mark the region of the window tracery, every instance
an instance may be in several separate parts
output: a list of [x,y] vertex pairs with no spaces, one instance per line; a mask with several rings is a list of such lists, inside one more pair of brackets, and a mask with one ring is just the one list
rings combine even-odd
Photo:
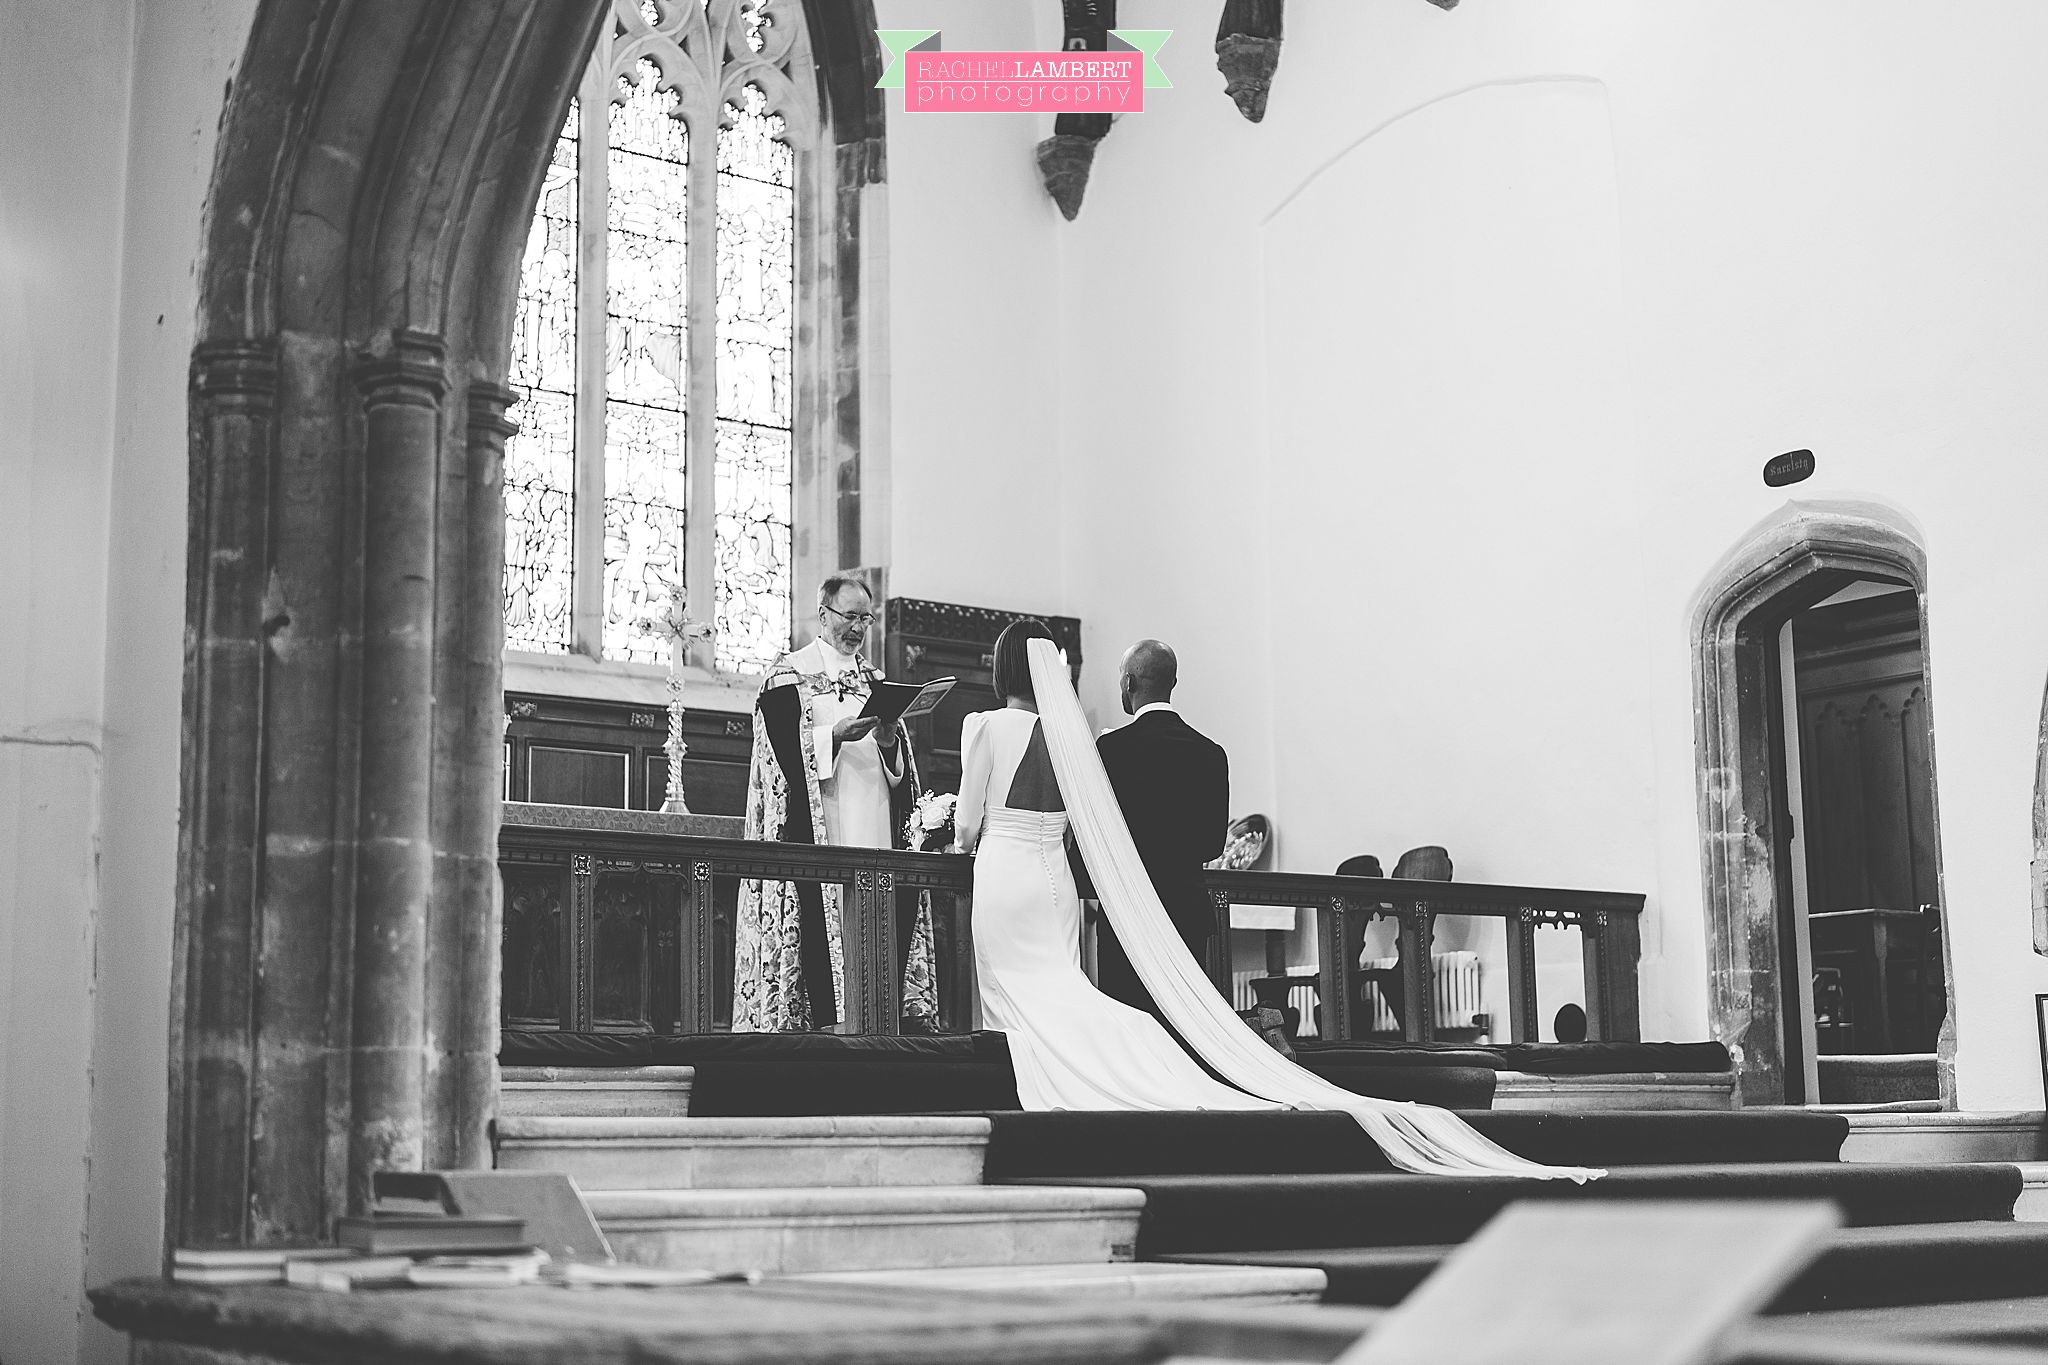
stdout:
[[712,611],[711,663],[719,672],[758,672],[790,644],[796,417],[799,155],[823,135],[801,0],[614,0],[613,24],[600,40],[554,152],[530,234],[521,283],[511,374],[521,431],[506,451],[507,561],[505,615],[507,649],[664,665],[669,643],[636,628],[680,580]]

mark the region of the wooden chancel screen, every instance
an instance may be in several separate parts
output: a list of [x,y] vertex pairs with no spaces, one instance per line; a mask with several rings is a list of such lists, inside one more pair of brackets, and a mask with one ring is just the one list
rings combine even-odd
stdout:
[[[1001,706],[992,688],[993,645],[1004,628],[1030,614],[897,597],[886,604],[884,666],[889,678],[914,683],[951,675],[959,681],[933,715],[911,723],[914,750],[925,787],[936,791],[957,792],[961,768],[960,737],[965,715]],[[1076,682],[1081,669],[1080,622],[1077,618],[1039,616],[1067,657]]]

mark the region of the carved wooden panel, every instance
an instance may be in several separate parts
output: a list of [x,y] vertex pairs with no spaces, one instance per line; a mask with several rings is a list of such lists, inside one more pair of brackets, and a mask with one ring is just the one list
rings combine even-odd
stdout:
[[[508,772],[503,786],[508,800],[647,810],[661,808],[667,790],[666,706],[525,694],[506,694]],[[752,736],[750,715],[705,709],[685,711],[685,797],[694,814],[743,815]]]
[[587,806],[626,808],[630,757],[627,751],[538,743],[528,746],[528,799],[541,803]]
[[[1030,614],[897,597],[886,604],[885,670],[891,678],[915,683],[952,675],[959,681],[933,715],[911,724],[912,740],[925,787],[938,791],[957,792],[960,767],[960,736],[965,715],[1001,705],[992,688],[993,644],[1004,628]],[[1067,657],[1077,681],[1081,665],[1080,622],[1077,618],[1039,616]]]
[[1938,900],[1929,721],[1916,599],[1908,592],[1816,609],[1795,625],[1804,826],[1811,910],[1882,908],[1911,910]]
[[503,896],[501,1018],[507,1026],[553,1028],[563,1024],[563,963],[564,909],[568,896],[568,870],[566,864],[552,866],[502,862]]
[[591,945],[592,1022],[598,1028],[652,1028],[650,974],[653,943],[654,885],[644,874],[599,873],[592,899]]

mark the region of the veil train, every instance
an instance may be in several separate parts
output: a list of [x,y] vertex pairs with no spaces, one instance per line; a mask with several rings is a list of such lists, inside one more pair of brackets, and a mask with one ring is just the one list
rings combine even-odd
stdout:
[[1243,1024],[1200,970],[1175,931],[1139,858],[1093,742],[1063,659],[1050,640],[1034,639],[1026,643],[1031,677],[1047,747],[1077,841],[1111,924],[1143,983],[1175,1030],[1214,1072],[1249,1094],[1295,1108],[1349,1113],[1398,1169],[1420,1174],[1590,1180],[1606,1173],[1596,1168],[1546,1166],[1518,1157],[1493,1143],[1446,1109],[1363,1097],[1334,1085],[1285,1059]]

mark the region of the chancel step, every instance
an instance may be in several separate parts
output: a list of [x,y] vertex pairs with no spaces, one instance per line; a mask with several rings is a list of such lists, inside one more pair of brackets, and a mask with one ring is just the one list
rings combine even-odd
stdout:
[[[997,1183],[1019,1178],[1104,1177],[1151,1175],[1264,1175],[1394,1171],[1384,1154],[1350,1115],[1303,1111],[1113,1112],[1050,1111],[994,1114],[985,1177]],[[1834,1163],[1849,1128],[1847,1119],[1795,1109],[1709,1113],[1638,1113],[1470,1112],[1462,1115],[1478,1132],[1517,1155],[1544,1163],[1614,1167],[1686,1164]]]
[[1069,1300],[1179,1300],[1296,1303],[1320,1301],[1328,1279],[1321,1269],[1278,1265],[1182,1264],[1162,1262],[1093,1262],[1089,1263],[963,1267],[904,1270],[832,1272],[804,1277],[809,1280],[964,1293],[1044,1295]]
[[2017,1221],[2032,1222],[2048,1222],[2048,1161],[2034,1162],[2023,1161],[2011,1163],[2021,1172],[2023,1188],[2014,1206],[2013,1216]]
[[620,1116],[679,1117],[687,1115],[695,1070],[687,1065],[601,1068],[512,1066],[501,1069],[499,1116]]
[[960,1186],[592,1191],[588,1201],[619,1258],[633,1263],[706,1269],[722,1273],[756,1270],[776,1275],[827,1271],[1095,1262],[1133,1259],[1144,1194],[1124,1188],[1040,1186]]
[[514,1117],[499,1120],[497,1165],[505,1170],[550,1170],[568,1173],[585,1190],[746,1188],[824,1186],[964,1186],[981,1184],[990,1128],[987,1118],[911,1116],[760,1118]]
[[1182,1253],[1288,1247],[1447,1244],[1466,1240],[1507,1204],[1523,1199],[1825,1199],[1840,1205],[1846,1222],[1858,1226],[1969,1221],[2010,1221],[2022,1187],[2021,1173],[2010,1164],[1875,1165],[1854,1163],[1756,1163],[1740,1165],[1614,1167],[1600,1180],[1581,1185],[1565,1180],[1540,1181],[1374,1174],[1058,1177],[1061,1185],[1095,1184],[1142,1190],[1146,1196],[1139,1254],[1148,1261]]
[[1886,1104],[1940,1099],[1937,1054],[1850,1054],[1822,1055],[1816,1059],[1821,1102],[1833,1104]]
[[1546,1074],[1504,1071],[1497,1073],[1493,1109],[1510,1111],[1547,1110],[1581,1112],[1592,1110],[1644,1111],[1649,1110],[1730,1110],[1737,1107],[1734,1073],[1680,1073]]
[[[1799,1313],[1904,1304],[1932,1304],[2048,1293],[2048,1226],[1979,1221],[1836,1229],[1821,1254],[1769,1307],[1771,1313]],[[1172,1258],[1174,1263],[1238,1267],[1244,1265],[1295,1266],[1323,1270],[1329,1277],[1327,1302],[1389,1307],[1400,1302],[1456,1248],[1447,1246],[1359,1247],[1249,1252],[1192,1253]]]
[[1844,1161],[1873,1162],[1999,1161],[2032,1162],[2048,1160],[2048,1113],[2037,1111],[1999,1112],[1946,1111],[1938,1112],[1872,1112],[1848,1114],[1849,1134],[1840,1152]]

